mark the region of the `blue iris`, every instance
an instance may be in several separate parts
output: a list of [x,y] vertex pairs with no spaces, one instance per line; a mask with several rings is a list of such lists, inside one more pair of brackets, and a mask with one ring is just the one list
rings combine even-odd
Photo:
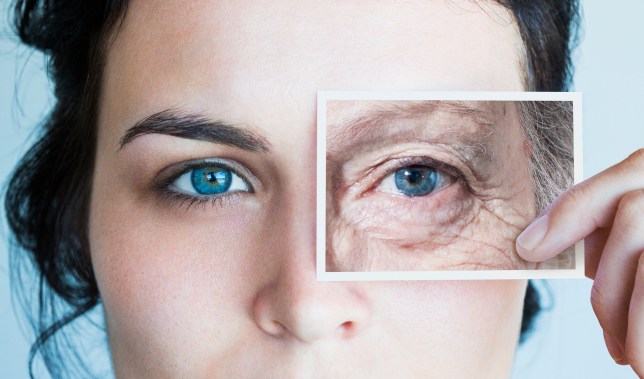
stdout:
[[206,166],[208,167],[197,168],[193,169],[191,175],[191,183],[197,193],[207,195],[219,194],[228,191],[231,185],[232,179],[232,174],[231,170],[222,167],[214,166]]
[[407,196],[423,196],[432,192],[437,186],[439,178],[436,170],[425,166],[408,166],[410,167],[405,167],[395,172],[394,179],[397,190]]

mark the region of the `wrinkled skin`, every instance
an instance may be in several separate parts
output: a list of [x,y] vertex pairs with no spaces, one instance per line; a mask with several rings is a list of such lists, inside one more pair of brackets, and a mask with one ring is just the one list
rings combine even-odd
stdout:
[[[328,103],[327,161],[329,184],[327,222],[328,244],[327,255],[328,271],[347,271],[505,269],[535,268],[535,264],[526,262],[516,254],[514,240],[536,213],[533,204],[534,195],[528,171],[527,143],[517,113],[517,104],[512,102],[462,102],[452,105],[448,102],[333,101]],[[450,166],[439,172],[444,184],[425,196],[406,196],[381,184],[395,170],[409,165],[408,160],[424,157]],[[379,109],[376,122],[366,122],[364,114],[374,108]],[[352,126],[346,120],[359,119],[362,124]],[[383,116],[383,107],[397,107]],[[399,109],[412,105],[412,109],[405,112]],[[467,114],[470,109],[479,113]]]
[[[466,1],[378,2],[292,1],[244,3],[193,1],[144,2],[134,0],[107,53],[98,116],[98,142],[90,210],[90,241],[92,262],[102,301],[115,372],[118,378],[347,377],[497,378],[508,377],[519,335],[526,281],[408,282],[315,282],[315,121],[316,91],[322,89],[375,90],[523,90],[522,47],[515,23],[503,7]],[[262,135],[270,146],[269,152],[250,152],[231,146],[157,134],[141,135],[119,150],[119,141],[128,128],[151,114],[171,108],[229,122]],[[159,174],[181,162],[202,158],[220,158],[245,168],[252,191],[226,194],[214,200],[191,205],[159,189]],[[508,227],[505,233],[512,236],[527,219],[535,205],[529,201],[519,213],[513,204],[502,207],[471,197],[473,208],[464,210],[463,218],[479,216]],[[447,204],[448,196],[468,196],[456,184],[435,195]],[[504,251],[507,242],[503,236],[487,242]],[[368,200],[367,196],[354,204],[357,217]],[[461,231],[480,246],[474,231]],[[430,198],[414,203],[421,209]],[[499,183],[508,178],[499,172]]]

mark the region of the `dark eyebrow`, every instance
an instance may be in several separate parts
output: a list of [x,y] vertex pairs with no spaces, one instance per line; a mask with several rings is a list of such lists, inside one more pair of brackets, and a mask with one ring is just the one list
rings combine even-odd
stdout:
[[200,114],[193,114],[174,109],[167,109],[153,114],[138,122],[124,133],[119,142],[119,151],[139,136],[149,134],[163,134],[177,137],[210,142],[237,147],[247,151],[264,153],[269,151],[269,144],[265,138],[256,132],[218,120],[212,120]]

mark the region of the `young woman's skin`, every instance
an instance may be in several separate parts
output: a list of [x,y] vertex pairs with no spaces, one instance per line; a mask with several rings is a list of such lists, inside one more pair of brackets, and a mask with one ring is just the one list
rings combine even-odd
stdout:
[[[99,135],[91,202],[90,229],[91,257],[102,299],[115,372],[118,377],[208,377],[457,377],[496,378],[509,376],[522,314],[526,281],[324,283],[315,281],[315,94],[319,89],[375,90],[473,90],[524,91],[523,47],[511,15],[500,6],[454,1],[393,2],[303,1],[245,4],[201,1],[153,2],[132,1],[122,26],[108,50],[99,105]],[[223,135],[193,133],[189,139],[160,133],[125,134],[136,124],[158,113],[180,122],[179,129],[194,126],[194,120],[218,122]],[[233,191],[213,198],[193,194],[188,163],[230,168]],[[631,352],[643,343],[629,331]],[[635,304],[635,316],[641,325],[644,304]]]

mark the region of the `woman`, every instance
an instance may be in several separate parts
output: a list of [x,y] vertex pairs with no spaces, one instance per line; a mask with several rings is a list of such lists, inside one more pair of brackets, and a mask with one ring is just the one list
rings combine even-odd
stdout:
[[[58,104],[47,125],[48,133],[18,169],[7,195],[10,222],[19,242],[33,254],[47,285],[81,314],[102,302],[116,377],[507,377],[522,323],[527,282],[321,283],[314,282],[314,192],[315,91],[319,89],[563,90],[567,82],[568,40],[574,7],[556,13],[544,2],[533,9],[543,20],[516,5],[456,2],[380,3],[369,6],[346,3],[285,2],[247,6],[206,3],[112,4],[97,7],[29,2],[21,15],[22,40],[51,53]],[[526,260],[544,260],[599,228],[587,241],[589,276],[597,278],[593,301],[612,356],[642,374],[643,277],[635,271],[642,247],[637,233],[622,233],[643,224],[636,207],[642,202],[642,151],[567,193],[519,238],[518,251]],[[221,121],[215,129],[254,142],[249,145],[204,142],[190,133],[148,133],[126,143],[127,130],[141,121],[169,110],[185,116],[183,125],[202,120]],[[202,169],[215,170],[231,180],[225,191],[208,193],[197,175]]]

